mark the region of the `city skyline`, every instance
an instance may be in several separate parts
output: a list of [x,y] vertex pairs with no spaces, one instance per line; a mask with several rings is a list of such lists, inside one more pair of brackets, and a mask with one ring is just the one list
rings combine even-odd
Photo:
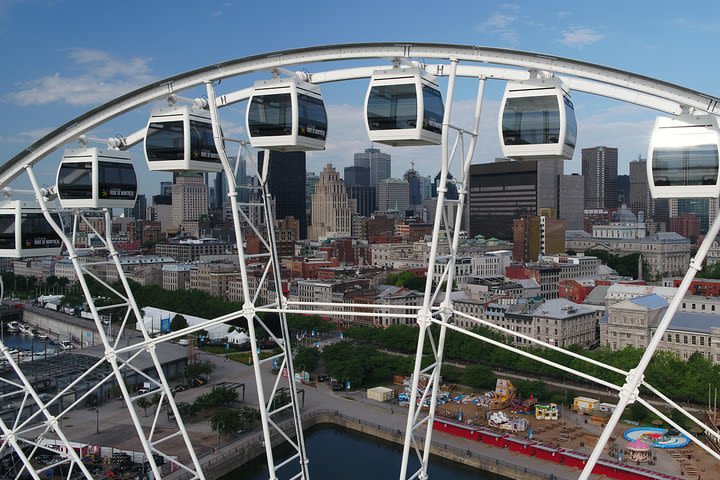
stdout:
[[[0,88],[6,114],[0,122],[0,161],[6,160],[50,130],[101,103],[137,87],[183,71],[233,58],[304,46],[355,41],[413,40],[446,43],[475,44],[542,52],[633,71],[709,93],[718,92],[716,65],[703,63],[704,75],[690,74],[708,53],[718,27],[706,20],[720,7],[709,4],[702,15],[669,5],[660,12],[638,4],[624,5],[627,15],[617,19],[612,8],[553,1],[538,5],[531,2],[504,3],[483,11],[469,2],[459,6],[472,14],[460,17],[444,11],[434,22],[456,22],[456,29],[429,29],[420,36],[410,22],[373,22],[373,7],[327,5],[319,14],[291,4],[285,7],[286,15],[276,16],[284,34],[276,36],[252,35],[259,27],[250,22],[245,36],[239,46],[231,33],[238,15],[264,15],[267,5],[236,6],[220,2],[208,5],[178,5],[173,11],[145,4],[142,17],[133,19],[142,27],[132,36],[108,36],[101,25],[85,22],[82,31],[68,30],[62,20],[70,12],[54,2],[26,1],[8,3],[0,8],[1,34],[6,44],[15,46],[6,53],[10,62],[34,59],[26,68],[8,70],[0,81]],[[654,111],[574,92],[573,97],[578,118],[578,143],[574,159],[566,163],[565,173],[580,172],[580,149],[603,145],[619,148],[619,174],[628,173],[628,162],[646,154]],[[362,104],[367,85],[366,81],[322,85],[330,122],[327,150],[308,154],[308,170],[319,172],[326,163],[334,163],[340,172],[354,160],[347,152],[360,152],[370,147],[363,123]],[[481,125],[481,137],[473,163],[489,163],[500,154],[497,132],[498,105],[503,82],[488,82]],[[400,177],[413,160],[420,175],[434,175],[439,169],[438,147],[383,147],[393,158],[393,176]],[[144,127],[153,104],[117,119],[90,133],[102,139],[131,133]],[[467,126],[471,117],[473,88],[461,82],[456,92],[457,100],[453,109],[454,123]],[[131,148],[141,181],[141,192],[151,197],[167,174],[147,173],[141,148]],[[228,135],[244,137],[244,104],[222,109],[223,125]],[[193,31],[213,31],[219,46],[210,53],[184,33],[185,18],[194,18]],[[36,171],[45,184],[53,182],[61,151],[52,155],[54,162],[43,162]],[[162,24],[176,47],[171,52],[148,40]],[[384,19],[423,17],[399,5],[384,8]],[[102,7],[91,2],[79,2],[86,18],[102,17]],[[358,20],[340,27],[323,19],[349,15]],[[693,34],[658,37],[656,32],[691,29]],[[187,97],[205,96],[204,88],[183,92]],[[223,92],[248,85],[222,84]],[[323,23],[322,30],[303,27]],[[249,80],[268,77],[258,73]],[[642,23],[632,20],[642,14]]]

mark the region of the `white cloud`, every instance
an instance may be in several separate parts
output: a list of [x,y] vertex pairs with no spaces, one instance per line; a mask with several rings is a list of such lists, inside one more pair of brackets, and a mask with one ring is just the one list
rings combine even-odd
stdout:
[[53,129],[50,128],[41,128],[19,132],[14,135],[10,136],[0,136],[0,143],[9,143],[26,144],[30,144],[41,138],[47,134]]
[[487,20],[481,25],[481,28],[496,29],[505,29],[514,23],[517,18],[515,15],[511,15],[503,13],[495,13]]
[[570,31],[562,32],[562,38],[559,42],[571,47],[580,47],[594,43],[603,39],[604,35],[596,32],[590,28],[571,27]]
[[118,59],[106,52],[92,49],[81,48],[71,50],[68,55],[74,66],[81,71],[78,75],[72,76],[61,73],[56,73],[25,82],[18,91],[8,94],[7,98],[14,103],[21,105],[42,105],[56,102],[77,105],[99,104],[153,81],[149,66],[150,59],[137,57],[128,59]]

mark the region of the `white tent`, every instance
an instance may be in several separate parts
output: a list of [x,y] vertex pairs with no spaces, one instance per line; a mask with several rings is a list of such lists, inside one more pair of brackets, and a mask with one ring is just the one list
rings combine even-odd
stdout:
[[[158,333],[162,331],[162,324],[164,318],[166,322],[169,317],[170,322],[178,312],[174,312],[153,307],[144,307],[143,310],[145,315],[144,320],[145,328],[151,333]],[[221,339],[227,336],[229,325],[225,323],[221,323],[208,327],[203,328],[208,331],[208,338],[211,340]],[[189,326],[195,326],[209,321],[206,319],[180,313],[187,321]],[[139,325],[136,325],[136,329],[139,329]]]
[[227,334],[227,342],[241,345],[249,342],[249,336],[243,332],[240,332],[235,330]]

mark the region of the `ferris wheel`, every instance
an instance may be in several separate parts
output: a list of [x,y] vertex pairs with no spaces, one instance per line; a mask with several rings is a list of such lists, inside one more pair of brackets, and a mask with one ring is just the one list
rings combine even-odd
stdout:
[[[578,91],[639,105],[660,112],[649,145],[647,168],[650,190],[655,198],[720,198],[718,98],[659,80],[603,66],[541,54],[474,46],[413,43],[366,43],[303,48],[236,59],[187,72],[147,85],[98,107],[62,125],[0,166],[0,185],[6,195],[29,195],[34,201],[8,200],[0,204],[0,256],[18,258],[56,255],[64,248],[90,312],[102,353],[97,361],[57,393],[41,396],[27,365],[0,343],[8,374],[0,379],[2,398],[21,398],[22,407],[12,421],[1,417],[2,450],[11,449],[32,478],[41,478],[36,457],[49,448],[63,451],[53,466],[68,465],[68,478],[77,471],[90,480],[92,475],[62,423],[63,416],[111,384],[116,384],[148,467],[157,478],[185,471],[185,478],[206,478],[157,351],[163,344],[239,317],[247,322],[269,479],[276,479],[281,467],[297,465],[292,478],[310,479],[311,464],[307,456],[286,315],[295,312],[388,316],[396,313],[368,312],[368,305],[290,302],[284,295],[267,181],[273,151],[321,151],[332,134],[332,119],[328,116],[320,86],[326,83],[368,79],[364,107],[365,125],[369,140],[391,146],[439,146],[440,182],[427,270],[429,279],[435,275],[439,244],[446,241],[450,254],[436,285],[428,281],[420,308],[409,307],[418,335],[400,477],[427,479],[446,334],[451,330],[487,342],[615,391],[619,402],[579,476],[588,479],[626,406],[637,401],[720,461],[720,456],[639,394],[640,386],[679,410],[710,437],[720,437],[644,379],[644,372],[720,228],[720,217],[715,219],[637,366],[628,372],[455,310],[451,295],[463,215],[468,202],[470,166],[477,146],[486,82],[505,82],[497,129],[504,155],[518,161],[571,159],[577,142],[577,118],[571,94]],[[242,310],[157,337],[145,325],[111,234],[111,208],[132,208],[138,195],[137,160],[127,150],[140,143],[150,171],[205,173],[220,172],[227,180],[242,283]],[[74,240],[80,228],[92,232],[109,254],[103,266],[116,272],[120,287],[106,283],[83,261]],[[227,151],[232,144],[253,164],[260,192],[255,205],[263,214],[251,217],[238,197],[237,162]],[[567,364],[554,362],[456,325],[453,316],[567,355]],[[146,124],[107,141],[89,137],[94,128],[157,101]],[[459,125],[453,115],[457,84],[461,78],[477,82],[472,124]],[[247,138],[230,138],[222,132],[220,110],[245,101]],[[148,395],[158,395],[158,403],[176,418],[177,431],[160,434],[158,413],[149,425],[139,413]],[[54,152],[76,141],[80,147],[65,150],[53,185],[44,188],[33,167]],[[621,387],[568,366],[570,360],[586,362],[626,378]],[[460,171],[454,218],[443,214],[449,170],[454,167]],[[101,313],[108,308],[124,309],[122,325],[114,336],[108,334]],[[117,303],[101,304],[92,296],[89,282],[98,282],[115,294]],[[268,359],[259,357],[258,342],[262,332],[272,338],[281,352]],[[220,91],[222,79],[266,76],[239,90]],[[267,253],[248,255],[242,243],[249,231],[258,236]],[[280,462],[273,448],[279,437],[290,445],[293,454]],[[128,372],[151,385],[135,393],[127,384]],[[12,182],[25,174],[33,188],[27,192],[11,189]],[[280,329],[271,329],[262,319],[262,313],[278,314]],[[180,92],[204,86],[205,98],[183,98]],[[276,362],[288,375],[268,376],[267,362]],[[263,271],[259,284],[249,281],[249,263]],[[269,303],[259,302],[258,291],[264,287],[274,293]],[[346,63],[348,67],[322,71],[325,62]],[[423,352],[431,345],[432,361],[424,367]],[[289,402],[278,406],[278,392],[288,392]],[[419,470],[409,471],[413,455],[420,460]],[[255,149],[264,150],[264,163],[256,162]],[[132,325],[140,329],[140,337],[129,340]],[[171,439],[182,454],[165,449]],[[92,218],[104,217],[104,231]],[[83,392],[73,388],[82,383],[89,385]]]

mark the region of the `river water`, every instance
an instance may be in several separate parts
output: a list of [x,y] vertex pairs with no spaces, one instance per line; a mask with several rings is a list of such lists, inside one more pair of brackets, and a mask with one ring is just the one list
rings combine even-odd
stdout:
[[21,350],[37,352],[43,352],[46,348],[49,350],[53,350],[55,346],[54,342],[49,339],[40,339],[32,336],[17,334],[12,334],[4,333],[2,340],[6,347]]
[[[313,480],[382,480],[398,478],[402,453],[401,445],[389,442],[357,432],[330,425],[324,425],[308,430],[305,435],[306,449],[310,462],[310,473]],[[508,480],[501,476],[473,468],[433,456],[430,463],[429,476],[434,480]],[[224,476],[220,480],[267,480],[268,476],[264,455]],[[299,472],[297,461],[293,461],[285,468],[279,471],[278,478],[288,478]],[[287,451],[275,456],[276,464],[288,457]],[[412,468],[413,473],[418,467],[417,461]]]

